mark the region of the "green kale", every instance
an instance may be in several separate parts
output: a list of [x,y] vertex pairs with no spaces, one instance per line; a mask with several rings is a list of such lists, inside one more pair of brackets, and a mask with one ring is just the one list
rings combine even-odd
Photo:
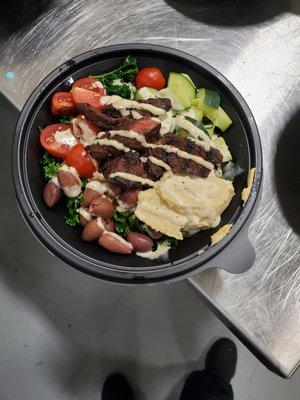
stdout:
[[113,94],[118,95],[123,98],[132,99],[134,95],[135,89],[131,82],[133,82],[136,74],[138,73],[137,59],[131,56],[127,56],[119,66],[113,70],[99,75],[94,76],[92,77],[100,81],[106,90],[107,94],[111,95]]
[[71,124],[71,119],[72,121],[73,116],[65,115],[67,116],[63,116],[59,119],[59,123],[62,124]]
[[117,95],[123,98],[132,99],[134,98],[134,95],[136,90],[135,86],[131,83],[124,82],[122,79],[116,79],[112,81],[110,85],[105,86],[106,92],[109,95]]
[[99,75],[91,76],[94,78],[100,81],[105,87],[111,85],[111,82],[116,79],[122,79],[124,83],[125,82],[132,82],[134,79],[138,71],[137,60],[136,58],[131,56],[127,56],[119,66],[113,70]]
[[134,214],[128,215],[123,215],[119,213],[115,213],[113,219],[114,217],[115,225],[115,231],[121,236],[125,237],[129,231],[141,232],[145,232],[144,225]]
[[60,160],[52,156],[47,152],[45,152],[42,157],[40,163],[43,169],[44,173],[44,177],[48,180],[57,175],[58,169],[62,164]]
[[82,203],[83,195],[83,193],[80,193],[77,197],[71,198],[67,198],[66,203],[67,212],[65,216],[65,220],[66,224],[73,227],[80,224],[80,217],[78,211],[77,211],[80,207]]

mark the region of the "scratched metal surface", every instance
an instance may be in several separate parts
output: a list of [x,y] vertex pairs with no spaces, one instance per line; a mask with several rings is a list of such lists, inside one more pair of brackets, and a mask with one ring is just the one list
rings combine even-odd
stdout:
[[[293,191],[293,182],[285,189],[278,191],[275,182],[276,163],[283,162],[276,159],[277,144],[291,128],[290,123],[299,108],[300,32],[299,3],[284,1],[193,1],[136,0],[107,2],[102,0],[50,1],[37,17],[33,6],[22,10],[17,17],[0,16],[0,90],[20,109],[31,91],[45,75],[67,59],[87,50],[109,44],[131,42],[146,42],[171,46],[188,52],[206,61],[223,73],[238,89],[249,104],[260,130],[264,156],[264,185],[261,203],[256,217],[250,229],[250,237],[257,253],[256,263],[250,271],[240,276],[235,276],[219,270],[205,272],[192,279],[199,291],[205,291],[211,299],[220,305],[233,324],[246,330],[255,342],[264,349],[282,374],[289,375],[299,363],[300,357],[300,252],[297,219],[289,218],[289,209],[299,197]],[[27,25],[18,30],[12,31],[14,26],[20,22],[19,18],[26,18]],[[287,191],[293,202],[285,202],[284,195]]]

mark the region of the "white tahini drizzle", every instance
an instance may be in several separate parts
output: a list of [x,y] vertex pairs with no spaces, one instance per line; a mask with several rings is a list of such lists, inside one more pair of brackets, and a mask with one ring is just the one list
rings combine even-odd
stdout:
[[71,147],[77,144],[79,142],[73,134],[70,128],[66,129],[68,130],[61,131],[57,130],[54,134],[54,138],[57,143],[65,144],[66,145],[70,147]]
[[104,104],[109,104],[113,106],[114,108],[118,110],[127,109],[145,110],[150,112],[154,115],[159,116],[164,115],[166,112],[163,108],[157,107],[153,105],[146,103],[141,103],[134,100],[132,100],[124,99],[118,96],[113,95],[111,96],[103,96],[101,99],[101,103]]

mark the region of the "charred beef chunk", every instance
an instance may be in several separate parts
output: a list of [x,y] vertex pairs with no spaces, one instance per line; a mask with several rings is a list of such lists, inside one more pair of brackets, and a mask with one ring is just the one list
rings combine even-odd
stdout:
[[105,114],[101,111],[87,104],[78,104],[77,107],[78,111],[86,116],[86,118],[96,125],[103,131],[116,130],[133,130],[139,133],[144,136],[148,140],[153,140],[158,134],[161,126],[160,122],[152,120],[151,118],[144,117],[137,120],[127,117],[121,117],[115,118]]
[[168,111],[172,108],[171,99],[169,98],[151,98],[147,100],[141,100],[138,102],[142,103],[146,103],[163,109],[167,111]]
[[207,151],[201,146],[200,146],[191,140],[185,137],[180,137],[175,135],[171,133],[166,133],[161,140],[160,143],[163,144],[171,145],[179,149],[187,152],[190,154],[198,156],[215,164],[221,163],[223,159],[222,155],[219,150],[211,147],[209,151]]
[[187,173],[201,177],[206,178],[210,172],[210,170],[192,160],[186,159],[177,155],[176,153],[167,153],[164,149],[160,148],[154,148],[149,151],[150,155],[161,160],[170,166],[173,172],[178,173]]
[[127,188],[136,187],[141,187],[141,183],[125,179],[123,177],[119,177],[109,178],[109,175],[116,172],[123,172],[128,173],[144,178],[149,178],[146,171],[144,163],[141,161],[139,153],[135,152],[127,152],[125,154],[108,161],[103,164],[101,171],[104,175],[107,180],[111,182]]
[[101,112],[108,116],[115,118],[121,118],[122,116],[119,110],[115,109],[112,105],[106,105],[101,108]]
[[144,136],[146,140],[150,142],[157,138],[160,130],[161,125],[159,121],[155,121],[150,118],[144,117],[146,118],[141,118],[137,120],[132,120],[132,124],[130,128],[132,130]]
[[165,169],[153,163],[148,159],[145,165],[145,167],[149,176],[151,180],[156,181],[160,179],[164,173],[165,171]]
[[86,116],[85,117],[102,130],[106,131],[109,130],[116,129],[116,128],[120,122],[120,120],[125,124],[127,119],[130,121],[132,120],[128,118],[116,118],[107,115],[98,109],[88,104],[83,103],[81,104],[77,104],[76,106],[78,111],[83,114]]
[[93,144],[91,145],[86,147],[87,152],[89,153],[91,157],[100,163],[103,160],[113,158],[123,153],[123,151],[119,150],[116,148],[112,146],[104,146],[100,144]]

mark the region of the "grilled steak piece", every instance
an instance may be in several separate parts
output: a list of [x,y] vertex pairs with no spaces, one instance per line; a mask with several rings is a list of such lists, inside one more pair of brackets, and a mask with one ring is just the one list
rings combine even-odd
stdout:
[[121,118],[122,116],[119,110],[118,110],[111,106],[113,105],[106,105],[101,108],[101,112],[108,116],[115,118]]
[[138,101],[141,103],[145,103],[150,104],[157,107],[161,108],[167,111],[169,111],[172,107],[171,99],[169,98],[149,98],[151,99],[143,100]]
[[86,116],[85,117],[102,130],[107,131],[105,130],[110,130],[115,129],[120,123],[120,122],[126,125],[126,120],[131,121],[131,119],[129,118],[124,117],[126,118],[119,117],[117,118],[107,115],[98,109],[88,104],[82,103],[76,105],[78,111],[83,114]]
[[93,144],[91,145],[86,147],[87,152],[89,153],[91,157],[97,161],[99,163],[103,160],[113,158],[118,156],[122,154],[123,152],[122,150],[118,150],[118,149],[112,146],[106,146],[99,144]]
[[154,148],[149,151],[150,155],[151,155],[161,160],[170,166],[173,171],[177,173],[187,173],[195,175],[204,178],[206,178],[210,172],[210,170],[192,160],[186,159],[179,156],[175,153],[167,153],[164,149],[160,148]]
[[105,162],[101,168],[101,172],[104,174],[105,178],[109,181],[117,184],[123,187],[129,188],[134,187],[142,187],[141,183],[134,181],[129,180],[122,177],[109,178],[109,175],[116,172],[123,172],[128,173],[144,178],[149,178],[146,171],[144,163],[141,161],[139,153],[135,152],[129,152],[106,162]]
[[207,151],[201,146],[197,144],[191,140],[185,137],[180,137],[175,135],[171,133],[166,133],[160,141],[161,144],[171,145],[179,149],[187,152],[190,154],[198,156],[215,164],[219,164],[223,161],[223,157],[219,150],[215,149],[216,148],[211,147],[209,151]]
[[95,108],[87,104],[78,104],[77,107],[78,111],[86,116],[86,118],[96,125],[103,131],[116,130],[133,130],[145,136],[147,140],[153,140],[158,134],[161,126],[160,122],[152,120],[151,118],[144,117],[137,120],[127,117],[119,117],[115,118],[110,116]]
[[108,160],[102,165],[101,170],[107,180],[123,187],[128,188],[136,187],[140,188],[142,185],[139,181],[129,180],[123,177],[119,176],[113,178],[109,178],[109,175],[116,172],[123,172],[132,174],[145,179],[149,179],[153,181],[159,180],[165,171],[163,168],[154,164],[149,160],[145,162],[142,161],[139,154],[136,152],[128,152],[124,154],[117,157],[112,160]]
[[151,180],[156,181],[160,179],[164,173],[165,171],[165,169],[153,163],[148,159],[146,163],[145,162],[145,167],[147,171],[147,173]]

